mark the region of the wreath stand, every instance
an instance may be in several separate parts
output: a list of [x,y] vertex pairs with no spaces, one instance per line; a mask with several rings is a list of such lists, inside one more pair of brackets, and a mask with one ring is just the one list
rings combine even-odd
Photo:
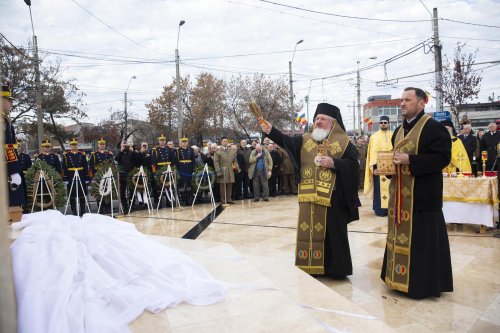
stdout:
[[[31,213],[33,213],[35,207],[36,201],[37,196],[40,195],[41,205],[40,207],[41,211],[44,211],[44,191],[43,193],[44,184],[47,184],[48,193],[51,199],[53,205],[53,209],[57,209],[56,206],[55,197],[54,195],[55,191],[53,187],[53,182],[52,180],[50,188],[49,186],[49,181],[48,183],[46,179],[45,172],[41,169],[40,168],[38,175],[38,177],[36,189],[33,196],[33,202],[31,210]],[[40,194],[39,192],[40,189]]]
[[[141,179],[142,176],[142,178],[144,186],[144,191],[146,199],[146,204],[148,209],[148,213],[150,214],[153,207],[152,203],[151,202],[151,197],[149,192],[148,181],[148,177],[144,170],[143,166],[140,166],[139,172],[132,176],[132,179],[137,178]],[[137,188],[140,180],[136,180],[133,195],[131,199],[131,202],[129,207],[128,214],[130,214],[135,197],[137,193]]]
[[194,204],[196,201],[197,196],[202,183],[203,178],[206,174],[206,176],[208,180],[209,190],[211,202],[213,207],[215,208],[215,206],[216,206],[212,188],[212,186],[210,178],[210,173],[208,169],[208,165],[205,163],[201,176],[199,176],[200,180],[198,184],[197,190],[193,201],[192,206],[193,208]]
[[[68,196],[68,197],[65,208],[64,214],[66,215],[67,210],[71,197],[72,190],[76,183],[76,187],[80,186],[85,202],[87,208],[90,214],[91,211],[88,202],[80,176],[78,170],[75,170],[74,176],[71,182],[70,190]],[[76,190],[76,206],[77,214],[79,217],[80,213],[79,194],[78,187]]]
[[[113,189],[118,194],[119,192],[111,168],[108,169],[101,179],[99,185],[99,192],[101,196],[100,202],[99,202],[97,214],[99,214],[102,203],[105,196],[110,195],[111,217],[114,217],[113,206]],[[119,213],[124,214],[122,205],[119,200]]]
[[[158,211],[162,199],[163,193],[166,193],[167,200],[168,200],[172,203],[171,208],[172,212],[174,209],[174,199],[177,206],[180,210],[180,202],[178,196],[176,184],[176,177],[173,172],[170,165],[168,165],[167,170],[162,174],[163,176],[167,175],[167,177],[164,177],[162,184],[162,188],[158,197],[158,204],[156,210]],[[165,187],[167,182],[170,183],[167,190]],[[171,190],[173,186],[174,191]],[[175,196],[173,195],[175,191]]]

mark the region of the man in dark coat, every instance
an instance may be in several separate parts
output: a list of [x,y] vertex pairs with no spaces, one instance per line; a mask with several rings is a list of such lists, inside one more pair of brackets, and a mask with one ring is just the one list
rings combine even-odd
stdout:
[[269,195],[276,198],[277,192],[278,179],[282,161],[281,155],[279,153],[275,148],[275,147],[274,143],[270,143],[268,146],[268,150],[272,159],[273,163],[272,174],[270,179],[269,180]]
[[299,185],[299,217],[295,265],[308,273],[314,275],[326,275],[341,279],[352,274],[352,265],[346,224],[359,218],[358,212],[359,200],[357,195],[359,167],[356,149],[346,134],[340,111],[336,106],[321,102],[317,107],[314,117],[314,131],[291,137],[283,134],[267,121],[261,120],[262,130],[267,134],[269,138],[286,150],[301,177]]
[[476,150],[478,141],[476,137],[472,134],[472,128],[470,124],[466,124],[463,128],[463,134],[458,135],[458,137],[462,142],[467,152],[469,158],[469,162],[472,163],[473,159],[473,155],[474,155]]
[[444,126],[425,114],[424,110],[427,99],[426,93],[422,89],[409,87],[404,90],[401,102],[403,125],[397,128],[392,137],[397,174],[391,178],[388,220],[388,231],[381,278],[390,288],[404,292],[413,298],[439,297],[441,292],[453,292],[453,283],[449,243],[446,226],[442,210],[443,198],[443,184],[442,169],[450,163],[451,155],[451,137]]
[[237,152],[237,157],[238,165],[240,166],[241,172],[235,174],[235,199],[237,200],[249,198],[249,190],[248,186],[249,180],[248,176],[249,160],[250,155],[252,150],[247,146],[247,140],[241,140]]
[[129,211],[129,205],[132,198],[132,194],[130,189],[128,189],[128,176],[131,171],[136,167],[140,167],[141,158],[140,154],[134,150],[133,144],[132,142],[128,143],[124,141],[121,144],[120,150],[116,156],[114,160],[118,162],[119,168],[120,199],[121,201],[123,210],[125,213]]
[[488,171],[492,170],[493,166],[495,166],[495,170],[498,170],[498,162],[495,164],[495,162],[497,155],[497,146],[500,141],[500,134],[497,130],[497,125],[494,123],[490,123],[488,126],[488,131],[483,136],[480,143],[480,151],[487,151],[488,159],[486,162],[486,170]]
[[9,119],[9,114],[13,104],[14,99],[11,94],[11,86],[9,81],[5,80],[2,83],[1,91],[3,124],[4,132],[4,143],[5,147],[4,150],[6,161],[9,186],[9,206],[21,206],[25,204],[25,198],[24,189],[22,185],[22,180],[21,175],[22,171],[17,151],[15,148],[16,140],[16,136],[14,128]]

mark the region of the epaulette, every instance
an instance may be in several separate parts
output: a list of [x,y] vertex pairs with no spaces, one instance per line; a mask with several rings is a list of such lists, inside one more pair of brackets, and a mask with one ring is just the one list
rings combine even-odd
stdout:
[[34,154],[34,158],[38,158],[39,154]]
[[83,151],[79,151],[82,155],[86,156],[86,153]]

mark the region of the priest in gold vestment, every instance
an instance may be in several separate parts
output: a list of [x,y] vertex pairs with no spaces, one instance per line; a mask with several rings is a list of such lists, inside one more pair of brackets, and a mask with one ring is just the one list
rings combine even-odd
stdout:
[[403,125],[396,128],[392,138],[395,153],[396,175],[392,176],[389,190],[388,229],[381,278],[389,288],[406,293],[413,298],[439,297],[441,293],[453,291],[453,282],[449,242],[442,208],[443,202],[443,182],[442,169],[449,164],[451,152],[451,138],[445,127],[424,112],[427,95],[422,89],[410,87],[404,90],[401,100],[401,108],[403,119]]
[[380,130],[370,136],[366,161],[364,184],[364,194],[373,198],[373,210],[377,216],[387,216],[387,212],[389,196],[389,180],[386,176],[373,174],[377,167],[377,153],[383,151],[392,151],[392,143],[391,141],[392,133],[389,129],[389,116],[381,116],[380,119],[379,124]]
[[441,122],[446,128],[450,134],[452,141],[452,145],[451,160],[449,165],[443,169],[443,173],[447,173],[449,174],[458,172],[467,173],[472,173],[472,169],[465,146],[463,144],[462,140],[458,139],[456,131],[453,124],[450,120],[445,120]]
[[325,103],[320,103],[317,108],[314,118],[313,130],[302,135],[288,136],[283,134],[264,119],[259,120],[262,128],[269,138],[288,151],[300,176],[298,199],[299,199],[299,211],[295,265],[311,275],[326,275],[340,280],[352,274],[352,264],[349,245],[347,227],[348,223],[359,218],[358,212],[359,202],[357,195],[359,171],[359,165],[356,149],[346,134],[340,111],[336,106]]

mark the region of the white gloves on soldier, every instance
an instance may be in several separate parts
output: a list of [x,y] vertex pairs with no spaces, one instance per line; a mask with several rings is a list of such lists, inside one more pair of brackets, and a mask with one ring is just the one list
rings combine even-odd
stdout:
[[15,173],[10,176],[11,178],[11,183],[16,185],[19,186],[21,185],[22,181],[21,177],[19,173]]

